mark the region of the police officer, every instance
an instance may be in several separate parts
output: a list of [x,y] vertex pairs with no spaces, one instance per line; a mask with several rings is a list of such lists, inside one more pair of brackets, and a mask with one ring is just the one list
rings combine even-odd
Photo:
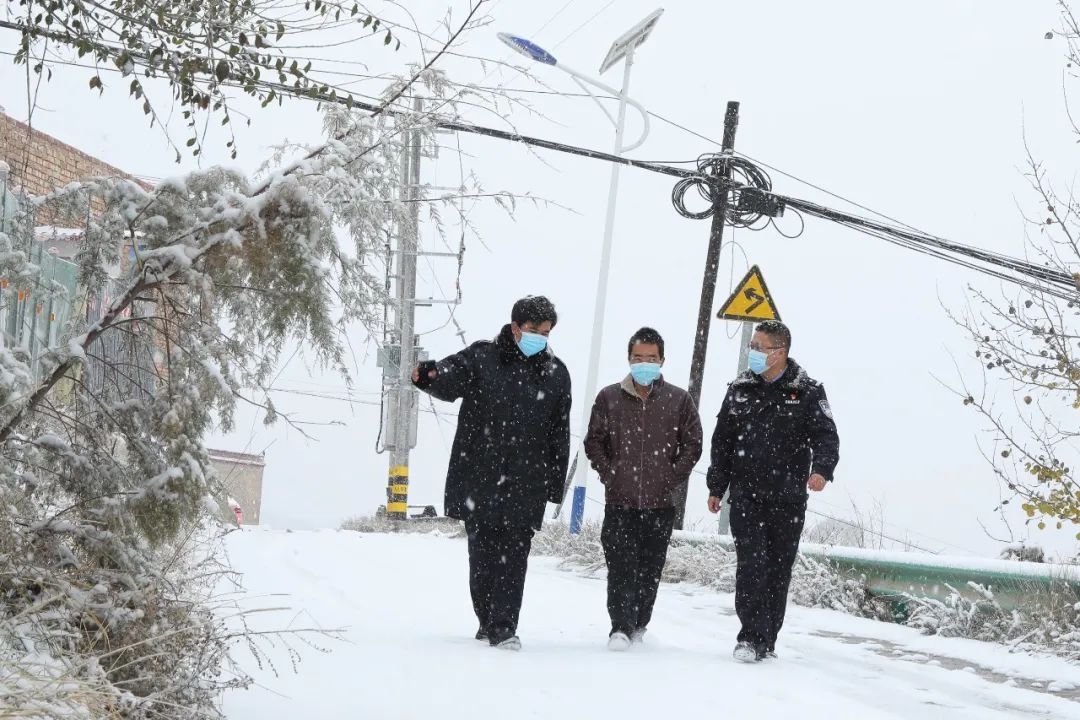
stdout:
[[832,478],[838,460],[839,438],[823,385],[810,377],[790,356],[791,330],[777,320],[758,324],[749,349],[749,369],[732,382],[724,399],[712,439],[711,462],[707,475],[709,511],[717,513],[726,491],[731,505],[731,528],[737,552],[736,610],[741,626],[733,656],[739,661],[752,662],[775,656],[775,643],[784,619],[789,584],[804,521],[809,490],[820,492]]
[[558,318],[553,304],[543,296],[529,296],[514,303],[510,320],[493,341],[480,341],[442,360],[421,362],[413,371],[413,384],[433,397],[450,402],[463,399],[445,485],[445,513],[449,517],[463,520],[467,531],[471,595],[479,626],[475,638],[502,649],[519,650],[522,644],[516,635],[533,532],[541,527],[546,502],[561,502],[569,455],[571,388],[569,372],[548,345],[548,337]]

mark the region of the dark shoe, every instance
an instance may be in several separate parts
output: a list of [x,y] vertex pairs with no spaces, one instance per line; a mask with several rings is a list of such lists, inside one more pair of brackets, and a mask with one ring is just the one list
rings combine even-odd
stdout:
[[480,641],[488,641],[489,637],[487,630],[480,626],[475,635],[475,640]]
[[733,652],[733,656],[736,661],[747,663],[759,662],[764,656],[764,650],[747,641],[739,641]]
[[764,659],[777,659],[778,657],[775,651],[771,650],[767,650],[764,655]]

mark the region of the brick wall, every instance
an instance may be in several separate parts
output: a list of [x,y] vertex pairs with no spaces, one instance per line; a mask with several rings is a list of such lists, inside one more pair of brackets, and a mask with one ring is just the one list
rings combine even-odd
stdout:
[[222,519],[229,523],[235,523],[235,516],[228,506],[228,497],[235,499],[240,505],[243,512],[245,525],[260,525],[262,487],[265,459],[262,455],[255,455],[221,450],[209,449],[211,461],[217,471],[219,480],[227,497],[217,498],[222,509]]
[[[21,191],[31,195],[42,195],[73,182],[93,177],[107,176],[134,179],[127,173],[47,134],[31,129],[25,124],[0,112],[0,161],[6,162],[10,169],[9,183],[13,191]],[[37,224],[50,224],[51,218],[39,215]],[[139,181],[144,188],[150,189],[152,185]],[[100,211],[100,207],[94,207],[93,211]]]

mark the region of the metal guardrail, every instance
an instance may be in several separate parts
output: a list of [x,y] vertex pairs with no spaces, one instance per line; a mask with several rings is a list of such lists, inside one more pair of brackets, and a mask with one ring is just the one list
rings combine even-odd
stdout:
[[[969,584],[974,583],[990,590],[997,604],[1004,610],[1011,610],[1019,606],[1051,602],[1051,594],[1064,596],[1071,602],[1080,602],[1080,567],[1062,564],[1022,562],[952,556],[941,556],[895,551],[878,551],[803,543],[799,546],[802,556],[828,563],[842,573],[862,578],[871,594],[889,600],[898,614],[907,614],[906,600],[910,597],[926,598],[944,601],[952,594],[950,587],[964,597],[975,602],[986,602],[986,598]],[[730,536],[675,531],[673,541],[687,544],[718,543],[727,549],[734,550],[734,542]]]

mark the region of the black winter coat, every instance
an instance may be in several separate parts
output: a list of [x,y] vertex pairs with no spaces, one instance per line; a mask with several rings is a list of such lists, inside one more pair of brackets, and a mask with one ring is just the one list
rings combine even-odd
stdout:
[[[541,527],[546,502],[560,502],[569,461],[571,385],[567,368],[548,348],[527,359],[517,346],[508,324],[494,341],[480,341],[438,362],[420,363],[420,379],[415,386],[448,403],[461,398],[462,402],[445,486],[445,512],[448,517],[488,524]],[[430,368],[438,371],[434,381],[426,376]]]
[[762,502],[805,503],[808,495],[807,482],[811,474],[816,473],[831,481],[839,458],[839,439],[824,387],[812,378],[794,361],[789,360],[785,374],[772,384],[748,370],[730,384],[718,417],[712,440],[711,459],[707,480],[710,495],[720,497],[730,489],[731,503],[744,499]]

